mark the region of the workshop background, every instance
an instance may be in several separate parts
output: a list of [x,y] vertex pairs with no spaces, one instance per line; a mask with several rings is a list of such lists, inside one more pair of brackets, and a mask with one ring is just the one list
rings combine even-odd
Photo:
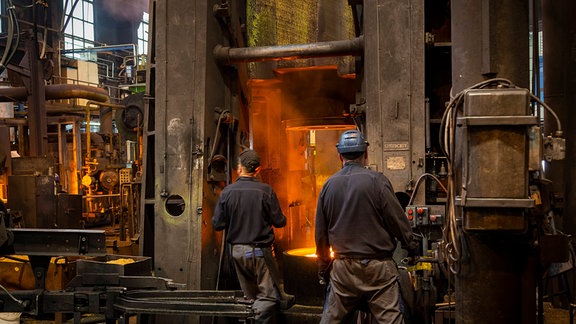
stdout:
[[[326,287],[318,282],[314,251],[314,222],[317,196],[325,180],[340,168],[335,145],[342,131],[359,128],[368,139],[368,167],[388,176],[421,245],[419,260],[408,264],[399,248],[396,255],[407,323],[573,323],[576,310],[573,236],[576,232],[576,145],[576,118],[571,112],[576,105],[576,4],[570,0],[404,0],[123,0],[0,0],[0,323],[250,323],[254,316],[250,301],[244,300],[230,262],[224,233],[213,231],[210,220],[220,190],[235,180],[237,155],[245,148],[255,148],[262,160],[261,180],[273,186],[289,223],[276,231],[275,249],[282,288],[296,297],[296,305],[280,314],[281,323],[319,323]],[[372,323],[368,313],[358,310],[356,323]]]

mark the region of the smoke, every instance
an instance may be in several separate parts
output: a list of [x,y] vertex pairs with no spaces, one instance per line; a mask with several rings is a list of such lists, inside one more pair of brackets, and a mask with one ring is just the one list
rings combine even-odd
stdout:
[[104,8],[113,18],[120,20],[125,20],[133,22],[137,22],[141,20],[143,12],[149,12],[149,0],[106,0],[102,2]]

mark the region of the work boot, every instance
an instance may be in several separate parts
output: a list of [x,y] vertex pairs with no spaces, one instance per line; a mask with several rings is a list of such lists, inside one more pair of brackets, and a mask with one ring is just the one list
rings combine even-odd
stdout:
[[279,283],[278,288],[277,286],[280,296],[280,309],[282,310],[286,310],[292,307],[295,303],[295,296],[290,294],[287,294],[284,289],[284,285]]

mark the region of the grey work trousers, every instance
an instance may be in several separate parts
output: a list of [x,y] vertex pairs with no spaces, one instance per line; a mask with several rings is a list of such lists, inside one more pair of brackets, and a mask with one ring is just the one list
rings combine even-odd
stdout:
[[255,319],[255,323],[273,323],[276,311],[276,307],[280,298],[280,293],[273,279],[264,257],[272,258],[271,248],[255,248],[249,245],[232,245],[232,256],[240,286],[246,298],[254,300],[253,307],[256,314]]
[[360,309],[370,313],[372,318],[372,323],[403,323],[403,316],[400,309],[400,291],[398,281],[398,272],[395,262],[390,259],[383,260],[371,259],[335,259],[330,274],[330,281],[320,324],[351,323],[355,315],[355,311]]

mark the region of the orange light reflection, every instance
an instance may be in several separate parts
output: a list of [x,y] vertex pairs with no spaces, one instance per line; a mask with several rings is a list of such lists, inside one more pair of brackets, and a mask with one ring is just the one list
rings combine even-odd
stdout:
[[[295,256],[304,256],[310,258],[315,258],[317,257],[316,252],[315,254],[316,248],[314,247],[305,247],[307,248],[302,248],[294,249],[286,251],[287,254]],[[334,258],[334,253],[331,248],[330,250],[331,258]]]

